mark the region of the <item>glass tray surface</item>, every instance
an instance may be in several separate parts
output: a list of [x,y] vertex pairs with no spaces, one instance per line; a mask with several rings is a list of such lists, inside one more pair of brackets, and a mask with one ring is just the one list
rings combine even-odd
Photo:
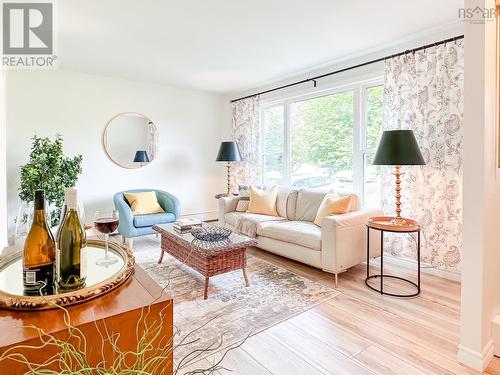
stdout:
[[63,306],[79,303],[99,296],[112,290],[120,285],[133,274],[135,261],[131,251],[110,240],[109,247],[109,256],[118,259],[115,263],[107,266],[97,265],[96,260],[105,256],[105,242],[100,240],[87,240],[87,272],[86,283],[82,288],[71,291],[61,291],[51,295],[43,296],[24,296],[22,272],[22,251],[10,255],[0,260],[0,308],[23,310],[56,308],[56,305]]
[[[107,267],[95,265],[97,259],[104,257],[105,249],[100,247],[91,246],[87,246],[87,275],[85,287],[91,287],[115,275],[122,269],[125,264],[125,260],[118,254],[114,251],[110,249],[109,256],[119,260]],[[0,270],[0,290],[9,294],[23,296],[22,263],[22,253],[19,253],[19,257],[13,260]]]

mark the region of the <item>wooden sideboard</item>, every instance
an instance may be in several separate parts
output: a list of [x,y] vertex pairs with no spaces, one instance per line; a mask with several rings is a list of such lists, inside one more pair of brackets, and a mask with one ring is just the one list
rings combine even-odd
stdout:
[[[68,308],[72,325],[78,327],[84,334],[87,340],[87,357],[92,365],[102,361],[103,357],[108,361],[113,359],[113,351],[111,345],[106,339],[104,345],[99,331],[120,335],[117,344],[121,351],[135,350],[137,344],[136,325],[150,305],[149,318],[141,320],[150,325],[159,320],[159,313],[163,316],[163,321],[161,334],[155,341],[158,345],[168,343],[172,346],[173,324],[173,302],[163,293],[161,289],[140,267],[136,265],[134,275],[120,287],[98,298]],[[0,309],[0,354],[5,352],[8,348],[19,345],[40,344],[40,340],[36,331],[28,326],[33,325],[58,338],[66,338],[68,334],[63,318],[63,311],[56,309],[41,311],[13,311]],[[0,361],[0,374],[23,374],[26,370],[25,366],[10,360]],[[42,350],[22,351],[30,360],[40,363],[56,352],[54,348],[47,347]],[[173,370],[172,359],[162,367],[160,374],[172,374]],[[139,324],[139,331],[144,329]]]

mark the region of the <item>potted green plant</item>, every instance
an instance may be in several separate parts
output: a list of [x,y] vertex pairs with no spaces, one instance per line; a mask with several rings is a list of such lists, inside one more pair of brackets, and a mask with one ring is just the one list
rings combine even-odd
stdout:
[[[41,189],[45,190],[45,195],[50,208],[49,223],[51,227],[56,227],[59,223],[61,209],[64,203],[64,189],[75,185],[82,170],[82,155],[71,157],[65,156],[63,152],[63,139],[58,133],[53,141],[49,137],[41,138],[36,135],[32,138],[33,142],[28,163],[21,167],[21,179],[19,191],[19,196],[24,206],[28,207],[33,199],[33,192],[37,189]],[[17,221],[27,223],[29,212],[20,210]]]

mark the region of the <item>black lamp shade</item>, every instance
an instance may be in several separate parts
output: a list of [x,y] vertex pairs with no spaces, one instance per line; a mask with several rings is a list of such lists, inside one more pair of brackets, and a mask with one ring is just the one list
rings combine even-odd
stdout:
[[241,155],[239,151],[238,145],[233,141],[227,141],[225,142],[221,142],[220,148],[217,156],[216,161],[240,161],[242,160]]
[[383,132],[382,136],[373,161],[373,165],[426,165],[416,139],[412,130],[388,130]]
[[133,162],[141,162],[143,163],[150,162],[147,152],[144,150],[138,150],[137,152],[136,150],[135,156],[133,160]]

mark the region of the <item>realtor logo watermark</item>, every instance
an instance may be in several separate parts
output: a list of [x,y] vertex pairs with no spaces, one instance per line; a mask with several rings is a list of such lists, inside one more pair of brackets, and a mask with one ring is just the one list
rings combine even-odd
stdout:
[[54,39],[54,4],[51,2],[34,2],[30,3],[10,2],[3,1],[2,6],[2,64],[4,68],[52,69],[56,67],[57,57],[55,53]]
[[496,17],[496,10],[494,7],[490,8],[485,8],[478,6],[474,7],[464,8],[458,8],[458,18],[466,22],[474,24],[483,24],[486,22],[495,21]]

